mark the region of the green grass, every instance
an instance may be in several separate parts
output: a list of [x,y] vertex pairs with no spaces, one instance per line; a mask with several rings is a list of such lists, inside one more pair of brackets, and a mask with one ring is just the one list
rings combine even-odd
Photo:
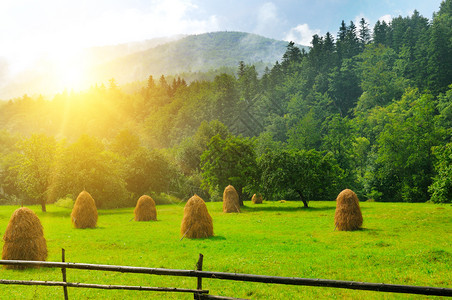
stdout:
[[[61,248],[66,249],[66,261],[73,262],[181,269],[194,269],[200,252],[204,255],[204,270],[298,277],[444,287],[452,287],[452,206],[448,205],[361,202],[364,221],[363,231],[343,232],[334,231],[335,202],[310,202],[311,208],[303,210],[301,202],[266,202],[256,206],[247,201],[241,214],[222,214],[222,203],[206,203],[213,218],[215,238],[195,240],[184,239],[180,242],[180,224],[183,213],[183,205],[161,205],[157,207],[158,222],[132,222],[133,208],[99,211],[98,227],[94,229],[75,229],[70,226],[70,209],[49,205],[47,213],[42,213],[37,205],[31,207],[38,215],[43,225],[49,252],[48,261],[61,261]],[[204,279],[203,288],[210,290],[210,294],[255,299],[312,299],[316,298],[393,299],[417,299],[421,296],[326,288],[276,285]],[[196,278],[191,278],[129,274],[98,271],[83,271],[68,269],[68,281],[75,282],[191,288],[196,288]],[[69,288],[69,299],[137,298],[142,297],[161,298],[193,299],[193,294],[186,294],[101,290]],[[0,285],[0,298],[23,299],[54,299],[62,297],[62,287],[33,287]],[[61,281],[61,270],[41,268],[22,271],[0,269],[0,279],[44,280]],[[3,205],[0,209],[0,233],[3,234],[12,213],[17,207]]]

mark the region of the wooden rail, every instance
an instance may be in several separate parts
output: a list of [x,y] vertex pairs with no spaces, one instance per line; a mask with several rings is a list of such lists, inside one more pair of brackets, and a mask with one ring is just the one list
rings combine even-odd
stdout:
[[50,281],[38,281],[30,280],[32,281],[14,280],[6,280],[0,279],[0,284],[15,285],[28,285],[51,286],[60,286],[65,287],[84,288],[103,289],[107,289],[114,290],[112,289],[122,290],[132,290],[145,291],[168,292],[196,293],[202,294],[210,292],[208,290],[188,289],[177,288],[167,287],[158,287],[138,286],[116,285],[105,285],[97,284],[77,283],[66,282]]
[[[402,285],[335,280],[288,277],[282,277],[248,274],[218,272],[202,271],[203,256],[200,254],[197,266],[197,270],[186,270],[124,266],[91,264],[64,262],[29,261],[11,260],[0,260],[0,265],[12,265],[16,266],[20,265],[59,268],[63,269],[63,282],[45,281],[0,280],[0,284],[40,285],[82,288],[117,289],[151,291],[193,293],[196,299],[238,299],[232,298],[208,295],[209,291],[202,289],[202,278],[266,283],[277,284],[311,286],[363,290],[382,292],[402,293],[452,297],[452,289],[448,288]],[[66,282],[65,269],[97,270],[100,271],[109,271],[125,273],[136,273],[156,275],[194,277],[198,279],[196,289],[185,289],[161,287],[128,286],[116,285],[106,285]]]

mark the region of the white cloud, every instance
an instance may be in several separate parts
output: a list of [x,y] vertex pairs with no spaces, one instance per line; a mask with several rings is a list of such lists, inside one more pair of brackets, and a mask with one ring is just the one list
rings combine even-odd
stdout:
[[258,10],[257,17],[257,25],[254,32],[263,35],[268,36],[270,32],[272,32],[276,24],[280,23],[278,16],[277,7],[272,2],[268,2],[260,6]]
[[386,21],[384,22],[389,23],[391,22],[393,17],[390,15],[389,14],[381,16],[378,20],[381,22],[382,21]]
[[71,1],[63,0],[42,0],[35,2],[23,0],[0,0],[0,46],[0,55],[10,60],[12,71],[22,69],[31,63],[40,56],[47,55],[51,57],[61,55],[72,55],[80,49],[88,47],[122,43],[179,34],[195,34],[219,29],[219,21],[215,15],[193,18],[191,14],[200,10],[191,0],[156,0],[139,2],[127,1],[98,0],[94,1],[86,0]]
[[360,24],[362,18],[364,18],[368,25],[370,24],[369,19],[365,17],[366,16],[362,13],[358,14],[360,15],[355,16],[354,21],[353,21],[356,27],[359,28],[359,24]]
[[9,68],[8,63],[5,58],[0,57],[0,86],[2,86],[3,85],[5,80],[8,76],[9,74]]
[[295,27],[290,29],[289,33],[285,36],[284,40],[288,41],[292,41],[299,44],[304,45],[310,45],[310,44],[312,40],[312,36],[316,34],[320,35],[320,29],[310,29],[308,24],[300,24]]

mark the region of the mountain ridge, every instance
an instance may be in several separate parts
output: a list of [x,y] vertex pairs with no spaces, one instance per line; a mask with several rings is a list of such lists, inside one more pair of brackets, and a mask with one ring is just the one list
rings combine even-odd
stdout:
[[[262,62],[271,65],[282,58],[288,42],[263,37],[255,34],[233,31],[220,31],[187,36],[173,42],[162,44],[150,49],[128,55],[102,65],[99,70],[92,70],[96,78],[100,78],[104,81],[113,78],[122,84],[133,81],[142,80],[148,76],[173,75],[186,72],[204,72],[221,67],[236,67],[240,61],[250,64]],[[296,45],[307,50],[306,46]]]
[[[106,83],[113,77],[120,86],[132,82],[145,80],[149,75],[158,76],[163,75],[168,76],[189,73],[203,72],[224,67],[237,67],[241,60],[248,64],[259,64],[261,73],[266,65],[270,66],[281,60],[287,46],[288,42],[273,39],[250,33],[234,31],[220,31],[192,35],[161,38],[107,46],[87,48],[80,60],[89,65],[84,72],[80,89],[86,89],[93,85]],[[64,86],[53,86],[58,80],[58,74],[52,72],[55,68],[51,66],[44,68],[39,68],[39,72],[32,69],[0,87],[0,99],[6,99],[21,96],[25,94],[54,94],[69,88]],[[308,51],[308,46],[296,45]],[[155,45],[151,48],[143,49],[146,45]]]

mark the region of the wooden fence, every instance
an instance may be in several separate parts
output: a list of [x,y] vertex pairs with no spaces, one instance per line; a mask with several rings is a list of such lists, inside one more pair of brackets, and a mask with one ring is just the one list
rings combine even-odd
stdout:
[[[311,286],[337,288],[374,291],[383,292],[402,293],[452,297],[452,288],[447,288],[415,286],[386,284],[336,280],[284,277],[269,276],[249,274],[202,271],[203,257],[200,253],[196,270],[185,270],[123,266],[76,263],[64,262],[64,248],[61,262],[30,261],[10,260],[0,260],[0,265],[19,266],[34,266],[54,268],[61,268],[63,281],[38,281],[8,280],[0,279],[0,284],[17,285],[27,285],[58,286],[63,287],[64,299],[68,299],[67,287],[76,288],[113,289],[164,292],[191,293],[194,295],[194,299],[239,299],[235,298],[209,295],[209,290],[202,289],[202,278],[211,279],[255,282],[275,284]],[[66,269],[76,269],[87,270],[108,271],[126,273],[135,273],[170,276],[197,277],[197,282],[196,289],[189,289],[169,287],[130,286],[122,285],[109,285],[67,282],[66,277]]]

